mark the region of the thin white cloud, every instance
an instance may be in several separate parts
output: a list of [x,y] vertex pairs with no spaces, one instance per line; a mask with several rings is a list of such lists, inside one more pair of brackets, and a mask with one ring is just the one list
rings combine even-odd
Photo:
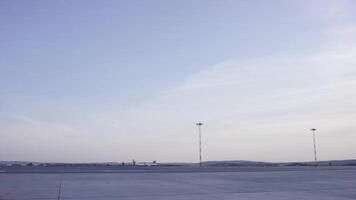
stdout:
[[[345,134],[348,138],[343,137],[343,143],[335,144],[334,148],[323,146],[322,159],[338,159],[329,155],[336,147],[341,149],[337,152],[340,159],[355,156],[356,150],[350,141],[356,139],[356,127],[351,120],[356,117],[356,75],[356,25],[350,16],[340,10],[342,6],[333,5],[322,18],[327,23],[331,21],[329,26],[325,26],[322,46],[312,54],[295,56],[279,54],[272,56],[247,60],[228,61],[211,67],[191,76],[182,84],[165,92],[153,101],[137,108],[134,112],[135,119],[145,127],[150,127],[146,133],[155,132],[161,132],[163,127],[171,126],[173,130],[166,134],[167,137],[184,137],[188,135],[175,130],[176,127],[186,127],[193,126],[195,121],[204,120],[209,128],[207,145],[216,146],[224,150],[215,149],[210,151],[209,159],[217,159],[223,157],[233,158],[238,151],[243,158],[268,160],[272,159],[281,160],[285,159],[294,160],[285,153],[279,156],[264,155],[260,150],[248,151],[254,144],[256,138],[262,138],[264,142],[258,142],[256,149],[268,149],[277,155],[281,148],[286,152],[294,151],[288,147],[295,145],[300,149],[299,159],[306,159],[308,154],[301,155],[310,149],[307,132],[309,128],[316,126],[320,128],[320,132],[326,135],[321,141],[327,144]],[[181,128],[180,131],[192,133],[190,128]],[[348,151],[340,147],[340,145],[347,146]],[[288,136],[281,139],[281,135]],[[220,141],[219,146],[214,143]]]
[[[134,158],[139,160],[194,161],[197,141],[194,123],[199,120],[204,121],[204,159],[242,159],[279,161],[312,159],[312,146],[308,132],[311,127],[318,127],[318,145],[321,159],[339,159],[356,157],[356,148],[352,141],[356,139],[356,126],[353,121],[356,117],[356,55],[356,24],[346,6],[341,4],[330,3],[312,13],[325,23],[320,49],[311,54],[299,55],[291,55],[276,53],[272,56],[222,62],[190,76],[183,82],[175,87],[163,92],[156,98],[134,108],[103,113],[94,113],[72,126],[46,122],[25,118],[15,120],[14,124],[1,127],[1,131],[11,132],[21,137],[27,133],[40,141],[26,146],[30,149],[36,144],[47,143],[43,149],[47,148],[53,143],[58,142],[58,145],[53,145],[53,155],[62,152],[60,144],[65,144],[66,152],[83,152],[71,157],[80,159],[80,154],[87,154],[84,160],[101,160],[117,158],[123,160]],[[12,136],[6,141],[16,143],[16,136]],[[13,149],[22,149],[17,145],[13,145]],[[3,148],[10,145],[4,144]]]

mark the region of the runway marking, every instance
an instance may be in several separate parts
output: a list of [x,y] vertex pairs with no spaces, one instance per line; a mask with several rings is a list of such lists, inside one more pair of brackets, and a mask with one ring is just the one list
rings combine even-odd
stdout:
[[0,200],[6,199],[4,198],[10,195],[16,191],[16,188],[12,188],[7,191],[1,194],[0,195]]
[[61,194],[62,180],[62,176],[60,176],[59,185],[58,194],[57,198],[58,196],[57,200],[60,200]]

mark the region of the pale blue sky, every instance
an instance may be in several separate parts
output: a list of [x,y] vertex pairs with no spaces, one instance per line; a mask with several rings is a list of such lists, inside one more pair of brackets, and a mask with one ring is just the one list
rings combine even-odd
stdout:
[[[356,127],[351,121],[355,116],[354,92],[356,77],[355,55],[356,51],[356,3],[352,1],[209,1],[15,1],[0,1],[0,136],[0,160],[77,161],[114,161],[134,158],[141,160],[178,161],[196,161],[196,132],[195,121],[204,120],[206,129],[204,158],[209,160],[240,159],[275,161],[304,160],[313,159],[308,129],[312,126],[319,126],[325,134],[321,144],[321,159],[335,159],[356,158],[356,148],[349,142],[356,139]],[[334,148],[329,145],[338,138],[344,138]]]
[[1,86],[5,91],[3,98],[13,101],[12,95],[19,95],[32,101],[42,97],[48,100],[63,98],[67,100],[87,99],[100,104],[114,99],[125,102],[137,101],[150,95],[151,92],[169,87],[184,79],[188,75],[225,60],[262,55],[277,51],[287,51],[297,54],[301,47],[314,48],[310,41],[318,40],[320,34],[317,26],[323,26],[316,20],[311,20],[300,13],[301,5],[297,3],[287,3],[277,0],[273,5],[269,2],[256,2],[234,1],[218,2],[180,1],[174,2],[162,1],[128,2],[122,1],[69,1],[59,2],[37,1],[3,1],[1,7],[1,45],[1,59],[2,63]]

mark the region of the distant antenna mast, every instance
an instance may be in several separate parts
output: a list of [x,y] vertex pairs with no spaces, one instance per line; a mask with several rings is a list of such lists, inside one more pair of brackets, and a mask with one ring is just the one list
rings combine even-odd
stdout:
[[315,131],[318,129],[313,128],[309,130],[311,130],[313,134],[314,151],[315,165],[316,166],[318,166],[317,155],[316,145],[315,138]]
[[198,125],[199,131],[199,166],[201,167],[202,166],[202,162],[201,147],[201,126],[204,124],[201,122],[196,123],[197,127]]

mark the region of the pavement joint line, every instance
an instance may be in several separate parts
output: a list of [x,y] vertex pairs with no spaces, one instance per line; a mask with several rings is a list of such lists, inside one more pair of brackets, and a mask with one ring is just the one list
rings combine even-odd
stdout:
[[60,176],[59,183],[58,193],[58,197],[57,200],[60,200],[61,196],[61,192],[62,182],[62,176]]

